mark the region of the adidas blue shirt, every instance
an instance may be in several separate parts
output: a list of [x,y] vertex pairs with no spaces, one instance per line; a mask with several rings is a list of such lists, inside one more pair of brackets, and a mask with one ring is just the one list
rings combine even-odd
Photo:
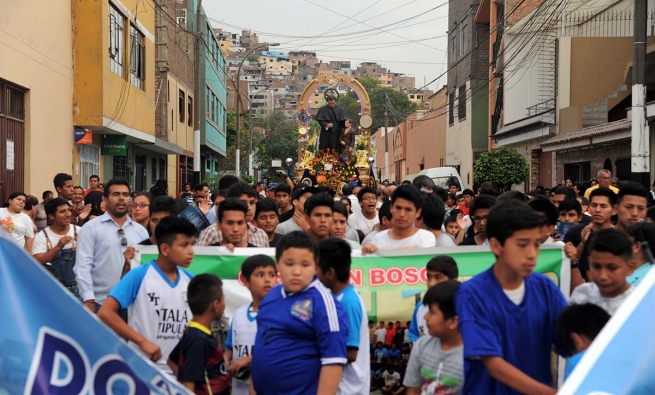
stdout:
[[278,285],[269,292],[260,306],[257,318],[257,333],[252,362],[252,380],[257,395],[293,395],[316,394],[322,365],[347,364],[347,350],[346,345],[348,333],[347,316],[341,305],[324,285],[315,277],[313,281],[304,291],[296,293],[286,293],[282,285]]
[[455,299],[460,331],[464,345],[464,360],[465,382],[462,394],[497,395],[515,395],[520,393],[490,376],[481,359],[486,356],[498,356],[538,382],[552,386],[551,361],[552,344],[559,345],[556,338],[556,321],[561,311],[567,304],[563,295],[552,280],[539,273],[534,273],[524,279],[525,293],[522,301],[518,306],[508,298],[494,274],[493,267],[461,284]]

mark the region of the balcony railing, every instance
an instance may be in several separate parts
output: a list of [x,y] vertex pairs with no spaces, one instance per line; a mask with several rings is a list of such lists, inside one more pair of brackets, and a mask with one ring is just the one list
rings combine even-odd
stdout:
[[504,27],[502,23],[498,23],[497,25],[496,38],[495,42],[493,44],[493,51],[492,66],[494,70],[497,68],[498,60],[499,55],[502,43],[503,35],[504,31]]
[[503,85],[503,79],[501,78],[498,85],[497,90],[496,100],[495,101],[494,112],[491,118],[491,134],[494,135],[496,134],[499,128],[501,116],[503,109],[503,94],[504,90]]
[[555,99],[554,98],[543,102],[527,108],[528,113],[528,117],[529,116],[545,113],[554,110],[556,105]]

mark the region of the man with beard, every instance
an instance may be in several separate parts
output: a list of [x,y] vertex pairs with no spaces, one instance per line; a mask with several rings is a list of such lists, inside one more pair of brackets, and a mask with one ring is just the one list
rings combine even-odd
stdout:
[[101,216],[87,223],[79,231],[74,271],[84,306],[93,312],[97,312],[106,299],[108,294],[130,268],[130,262],[135,253],[134,245],[149,237],[147,230],[129,217],[130,189],[128,181],[120,178],[114,178],[105,185],[104,194],[107,206],[106,212]]
[[342,134],[345,127],[346,114],[344,109],[336,104],[336,98],[333,96],[327,96],[327,105],[320,108],[315,118],[319,123],[321,127],[319,150],[323,151],[327,151],[327,149],[336,150],[340,150],[342,138]]

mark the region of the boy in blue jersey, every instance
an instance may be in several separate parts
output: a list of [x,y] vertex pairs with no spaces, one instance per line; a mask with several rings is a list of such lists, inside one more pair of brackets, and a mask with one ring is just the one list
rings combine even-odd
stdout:
[[539,273],[533,273],[537,260],[545,219],[525,203],[513,201],[501,201],[490,210],[487,220],[487,230],[490,247],[496,258],[495,265],[461,285],[455,299],[459,322],[459,328],[464,344],[465,381],[463,394],[499,395],[512,394],[555,394],[551,371],[551,346],[556,340],[555,324],[558,316],[567,303],[563,295],[552,280]]
[[[448,256],[438,256],[431,259],[426,266],[426,283],[428,289],[437,284],[443,282],[450,280],[457,280],[459,274],[457,265],[454,259]],[[425,316],[429,309],[421,300],[416,305],[409,328],[409,339],[410,343],[416,342],[422,335],[426,334]]]
[[265,395],[270,394],[298,395],[303,394],[318,394],[333,395],[337,393],[344,366],[347,362],[346,342],[348,331],[346,313],[330,292],[315,276],[319,253],[318,248],[307,233],[296,231],[284,236],[276,248],[276,258],[281,284],[273,288],[262,302],[257,318],[257,333],[252,361],[251,394]]
[[319,252],[320,256],[316,272],[321,282],[332,291],[347,313],[348,323],[347,351],[348,363],[344,368],[343,374],[339,386],[338,394],[368,394],[370,390],[370,355],[368,351],[369,342],[368,319],[365,307],[358,293],[350,282],[351,250],[350,246],[344,239],[336,238],[330,238],[319,242]]
[[261,302],[276,283],[277,270],[273,259],[265,255],[255,255],[246,259],[241,266],[241,274],[244,284],[250,291],[253,301],[239,308],[235,313],[230,326],[225,345],[226,350],[224,355],[229,374],[232,378],[232,395],[248,395],[250,386],[250,368],[257,330],[257,316]]
[[229,378],[227,374],[223,353],[216,339],[210,329],[212,322],[219,319],[223,314],[225,307],[225,297],[223,292],[222,281],[216,275],[205,273],[193,278],[188,287],[188,296],[189,306],[193,316],[182,338],[170,354],[168,362],[179,381],[187,388],[196,395],[229,395],[230,391]]
[[[170,353],[180,340],[191,316],[191,312],[186,299],[187,287],[194,275],[179,267],[188,268],[194,256],[193,245],[197,230],[194,225],[185,219],[178,217],[166,217],[161,220],[155,230],[159,253],[157,259],[128,272],[125,276],[110,293],[98,313],[98,317],[119,335],[128,340],[131,347],[139,349],[164,372],[173,373],[166,362]],[[124,322],[117,312],[122,309],[128,309],[129,324]]]

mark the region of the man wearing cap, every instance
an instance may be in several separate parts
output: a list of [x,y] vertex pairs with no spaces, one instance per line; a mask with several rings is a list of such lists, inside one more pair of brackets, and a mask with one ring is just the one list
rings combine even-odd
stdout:
[[294,213],[292,218],[286,221],[281,223],[276,227],[275,232],[282,235],[285,235],[294,231],[304,231],[309,228],[309,224],[307,220],[307,217],[304,211],[304,205],[306,200],[315,194],[320,193],[320,189],[313,187],[306,187],[298,186],[294,191],[292,195],[292,200],[294,208]]
[[277,189],[278,185],[277,183],[271,183],[267,186],[266,191],[266,198],[270,199],[274,201],[275,201],[276,187]]

